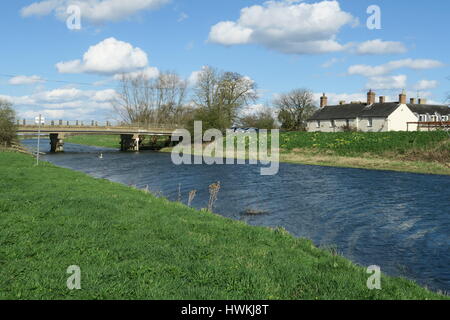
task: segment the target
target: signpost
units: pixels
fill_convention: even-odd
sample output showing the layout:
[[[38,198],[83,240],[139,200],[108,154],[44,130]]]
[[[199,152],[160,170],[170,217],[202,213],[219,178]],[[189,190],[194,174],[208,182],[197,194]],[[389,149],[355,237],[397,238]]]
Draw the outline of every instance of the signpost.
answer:
[[[38,115],[40,116],[35,118],[35,123],[38,124],[38,137],[37,154],[37,165],[39,165],[40,147],[40,129],[42,124],[45,124],[45,119],[40,115]]]

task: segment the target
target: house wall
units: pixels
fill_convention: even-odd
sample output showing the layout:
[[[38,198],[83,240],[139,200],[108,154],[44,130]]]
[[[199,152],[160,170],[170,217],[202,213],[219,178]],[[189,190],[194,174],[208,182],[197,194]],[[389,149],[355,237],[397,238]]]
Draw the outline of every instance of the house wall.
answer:
[[[408,105],[401,104],[388,118],[388,123],[389,131],[407,131],[408,127],[407,122],[418,122],[419,120],[417,116],[406,106]],[[417,125],[409,125],[409,131],[417,131]]]
[[[338,119],[340,120],[335,120],[335,126],[333,127],[330,125],[332,124],[331,120],[321,120],[320,123],[320,128],[317,127],[317,121],[308,121],[308,126],[307,128],[309,132],[339,132],[343,131],[343,127],[346,126],[347,123],[345,119]],[[349,119],[349,123],[350,127],[355,127],[356,129],[356,119]]]
[[[387,132],[388,130],[388,122],[386,118],[379,118],[371,117],[372,121],[372,125],[373,126],[369,127],[369,117],[363,117],[357,119],[357,124],[358,122],[357,128],[359,131],[368,132]]]

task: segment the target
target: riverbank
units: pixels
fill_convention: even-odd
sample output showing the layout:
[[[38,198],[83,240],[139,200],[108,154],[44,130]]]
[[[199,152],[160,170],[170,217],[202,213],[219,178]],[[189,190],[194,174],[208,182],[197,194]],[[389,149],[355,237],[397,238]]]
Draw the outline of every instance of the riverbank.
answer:
[[[0,210],[2,217],[0,224],[2,230],[0,252],[0,299],[440,299],[445,297],[428,291],[405,279],[382,276],[382,290],[368,290],[366,284],[369,276],[364,268],[357,266],[332,252],[316,248],[310,241],[295,238],[282,230],[251,226],[203,211],[198,211],[123,185],[93,178],[81,173],[57,167],[44,162],[37,168],[31,156],[8,152],[0,152]],[[69,291],[66,286],[67,268],[72,265],[81,266],[81,290]]]
[[[293,132],[289,133],[282,133],[280,137],[280,161],[290,163],[338,167],[358,168],[374,170],[382,170],[431,174],[450,175],[450,140],[446,132],[402,132],[380,133],[314,133]],[[117,148],[119,144],[119,138],[115,136],[75,136],[69,138],[66,142],[102,147]],[[172,148],[163,148],[161,152],[170,152]]]

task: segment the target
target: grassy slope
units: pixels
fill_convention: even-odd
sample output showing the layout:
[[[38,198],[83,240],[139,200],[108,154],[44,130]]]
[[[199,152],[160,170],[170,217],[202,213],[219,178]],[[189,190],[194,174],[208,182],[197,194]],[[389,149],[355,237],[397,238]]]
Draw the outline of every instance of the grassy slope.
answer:
[[[400,132],[378,133],[307,133],[297,132],[285,133],[281,135],[280,144],[282,151],[281,160],[287,162],[333,166],[354,167],[383,170],[405,171],[423,173],[450,175],[450,141],[448,133],[441,131],[439,132]]]
[[[379,133],[313,133],[291,132],[281,134],[280,141],[281,154],[279,159],[284,162],[329,166],[349,167],[382,170],[388,170],[435,174],[441,174],[450,175],[450,141],[446,132],[401,132]],[[116,136],[74,136],[66,141],[69,142],[95,146],[100,146],[117,148],[120,139]],[[169,147],[162,151],[170,151]]]
[[[369,291],[366,286],[368,276],[363,269],[340,257],[314,247],[310,241],[294,238],[282,230],[253,227],[208,213],[194,210],[115,183],[94,179],[83,174],[44,163],[39,167],[33,167],[33,158],[21,154],[1,152],[0,157],[0,268],[0,298],[63,299],[314,299],[428,299],[443,298],[406,280],[382,276],[382,291]],[[82,291],[69,291],[66,287],[66,268],[71,265],[80,265],[82,272]]]

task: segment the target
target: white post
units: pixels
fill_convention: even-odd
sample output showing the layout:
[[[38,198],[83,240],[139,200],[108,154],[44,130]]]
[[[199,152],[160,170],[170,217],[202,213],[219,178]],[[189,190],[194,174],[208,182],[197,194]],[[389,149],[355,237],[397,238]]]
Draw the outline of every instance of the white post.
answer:
[[[39,165],[40,148],[40,135],[41,119],[41,114],[39,115],[38,126],[38,138],[37,155],[37,165]]]

